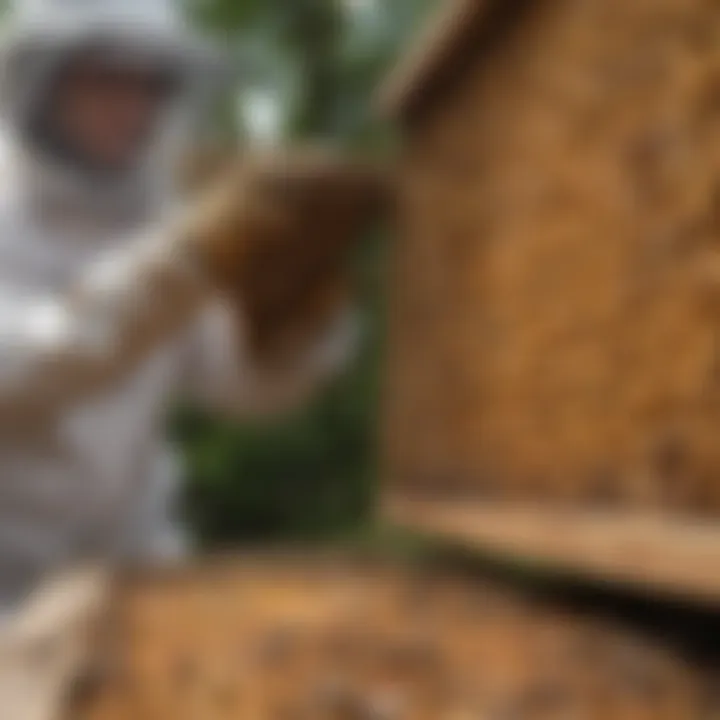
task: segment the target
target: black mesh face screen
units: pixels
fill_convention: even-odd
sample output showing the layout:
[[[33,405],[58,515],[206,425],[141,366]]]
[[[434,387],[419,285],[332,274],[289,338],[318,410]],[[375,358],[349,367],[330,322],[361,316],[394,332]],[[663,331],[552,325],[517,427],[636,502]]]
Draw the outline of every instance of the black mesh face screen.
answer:
[[[114,58],[104,58],[101,51],[94,47],[81,49],[69,56],[50,73],[46,80],[44,88],[30,108],[26,117],[24,132],[27,142],[32,148],[62,164],[71,166],[98,181],[111,180],[128,172],[143,154],[158,132],[165,112],[181,94],[182,86],[179,73],[165,67],[138,68],[131,65],[125,66]],[[119,163],[108,164],[88,151],[81,137],[76,137],[59,123],[59,104],[63,102],[62,91],[65,83],[69,82],[78,62],[88,65],[88,60],[92,61],[93,73],[109,87],[129,81],[153,99],[155,108],[134,153]]]

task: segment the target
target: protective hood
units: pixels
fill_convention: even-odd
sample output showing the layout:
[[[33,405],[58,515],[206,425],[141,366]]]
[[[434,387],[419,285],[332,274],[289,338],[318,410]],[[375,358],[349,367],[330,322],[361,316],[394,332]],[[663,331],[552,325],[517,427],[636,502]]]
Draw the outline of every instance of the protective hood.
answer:
[[[14,155],[15,173],[24,191],[46,203],[70,206],[77,212],[141,213],[155,206],[169,190],[179,155],[183,152],[194,124],[227,78],[226,68],[220,53],[190,31],[172,0],[20,0],[5,27],[5,36],[0,43],[0,120]],[[78,167],[62,161],[34,144],[28,132],[32,112],[49,92],[55,72],[73,54],[87,46],[102,47],[116,62],[131,66],[171,69],[181,80],[182,93],[161,117],[155,139],[129,171],[101,183]]]

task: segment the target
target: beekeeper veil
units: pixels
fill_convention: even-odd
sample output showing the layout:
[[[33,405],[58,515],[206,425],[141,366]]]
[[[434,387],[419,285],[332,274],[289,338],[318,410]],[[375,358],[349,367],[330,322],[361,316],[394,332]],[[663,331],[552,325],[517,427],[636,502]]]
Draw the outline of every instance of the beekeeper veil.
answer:
[[[219,51],[190,31],[173,0],[15,0],[0,47],[0,115],[4,139],[20,163],[17,171],[21,179],[41,200],[116,212],[137,213],[141,208],[156,207],[161,196],[168,193],[179,154],[183,151],[196,122],[222,84],[225,69]],[[168,80],[170,93],[160,106],[147,139],[132,161],[111,172],[101,172],[92,162],[58,140],[53,130],[52,113],[48,113],[48,102],[65,70],[76,58],[89,51],[117,70],[151,72]]]

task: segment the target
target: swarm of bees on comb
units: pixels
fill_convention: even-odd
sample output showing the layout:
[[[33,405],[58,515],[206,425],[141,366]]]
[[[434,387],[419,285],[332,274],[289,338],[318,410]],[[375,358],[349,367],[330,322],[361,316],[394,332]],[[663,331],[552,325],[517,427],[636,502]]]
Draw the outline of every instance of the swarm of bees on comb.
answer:
[[[201,149],[189,159],[182,175],[188,194],[208,198],[208,209],[200,213],[205,241],[218,261],[215,273],[229,292],[242,306],[250,350],[260,361],[276,363],[293,356],[294,352],[332,321],[333,315],[352,302],[351,252],[388,205],[390,190],[389,174],[372,163],[348,159],[341,153],[325,148],[314,147],[258,153],[223,153],[218,146]]]
[[[709,674],[674,653],[606,623],[534,603],[512,591],[454,575],[376,565],[273,561],[129,582],[118,595],[110,629],[96,663],[74,688],[71,718],[85,720],[215,719],[220,720],[547,720],[707,720],[720,712]]]

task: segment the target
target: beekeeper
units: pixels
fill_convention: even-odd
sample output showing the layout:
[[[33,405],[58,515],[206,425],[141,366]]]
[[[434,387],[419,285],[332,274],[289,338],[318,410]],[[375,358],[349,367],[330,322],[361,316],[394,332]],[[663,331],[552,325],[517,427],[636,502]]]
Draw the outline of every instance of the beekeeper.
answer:
[[[26,0],[11,15],[0,54],[0,110],[2,117],[0,212],[0,608],[13,607],[49,572],[86,557],[161,558],[181,555],[189,547],[172,514],[179,467],[164,440],[164,423],[171,400],[179,394],[221,410],[237,413],[273,412],[297,402],[344,364],[357,333],[345,303],[281,364],[265,367],[244,351],[242,309],[215,292],[240,254],[233,245],[237,234],[215,232],[224,223],[243,225],[243,202],[229,196],[187,216],[173,214],[175,165],[217,71],[216,60],[187,30],[167,0]]]

